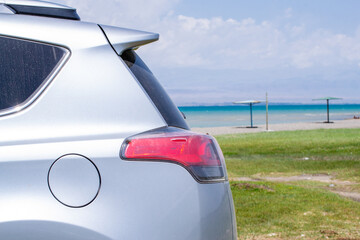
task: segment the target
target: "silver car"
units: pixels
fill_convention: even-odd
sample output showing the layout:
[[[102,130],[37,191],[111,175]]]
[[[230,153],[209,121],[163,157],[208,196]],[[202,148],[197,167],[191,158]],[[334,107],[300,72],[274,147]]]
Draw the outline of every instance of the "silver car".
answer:
[[[158,40],[158,34],[90,23],[81,21],[74,8],[42,1],[0,0],[0,4],[10,10],[0,14],[0,239],[13,240],[50,240],[54,239],[71,240],[89,239],[104,240],[112,239],[141,240],[209,240],[236,240],[236,228],[233,203],[222,153],[214,137],[191,132],[182,115],[146,65],[135,52],[138,47]]]

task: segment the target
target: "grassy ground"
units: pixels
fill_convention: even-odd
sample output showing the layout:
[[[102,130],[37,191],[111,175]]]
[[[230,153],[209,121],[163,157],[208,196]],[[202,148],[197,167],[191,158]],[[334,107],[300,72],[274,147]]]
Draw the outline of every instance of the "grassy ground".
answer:
[[[326,130],[292,131],[274,132],[268,132],[252,134],[245,134],[218,136],[217,138],[225,156],[230,177],[258,175],[280,174],[281,175],[313,174],[317,173],[330,174],[335,176],[339,179],[356,181],[360,183],[360,129],[328,129]]]
[[[312,182],[306,181],[277,183],[268,181],[262,182],[241,182],[231,181],[237,217],[239,239],[328,239],[360,239],[360,203],[340,196],[331,192],[327,183]],[[224,153],[230,179],[245,177],[255,178],[271,176],[295,176],[305,174],[327,174],[338,180],[352,182],[342,190],[340,186],[334,186],[338,191],[360,191],[360,129],[336,129],[330,130],[295,131],[287,132],[268,132],[252,134],[225,135],[216,137]]]

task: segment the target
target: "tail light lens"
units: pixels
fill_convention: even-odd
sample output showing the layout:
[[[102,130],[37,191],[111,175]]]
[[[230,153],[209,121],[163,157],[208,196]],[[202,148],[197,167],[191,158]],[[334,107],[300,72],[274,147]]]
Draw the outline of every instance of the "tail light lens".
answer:
[[[226,170],[222,153],[218,144],[214,138],[208,135],[199,134],[170,127],[169,128],[153,131],[131,137],[125,140],[120,153],[122,159],[133,161],[161,161],[175,163],[183,166],[198,180],[202,182],[215,181],[222,181],[226,179]]]

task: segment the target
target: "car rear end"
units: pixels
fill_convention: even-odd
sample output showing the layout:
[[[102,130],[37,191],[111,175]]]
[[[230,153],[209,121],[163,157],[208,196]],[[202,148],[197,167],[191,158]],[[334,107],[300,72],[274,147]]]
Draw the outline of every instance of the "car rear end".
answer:
[[[139,216],[133,220],[143,219],[152,223],[146,228],[141,230],[138,237],[144,237],[158,239],[202,239],[207,240],[236,239],[236,227],[234,213],[233,202],[228,180],[224,158],[217,142],[212,136],[191,132],[183,117],[166,92],[146,65],[132,48],[119,52],[115,51],[125,63],[129,71],[133,74],[134,80],[138,82],[165,122],[164,126],[127,137],[123,142],[120,152],[121,159],[129,164],[141,164],[139,171],[135,170],[137,177],[142,179],[138,191],[146,191],[145,195],[136,200],[135,206],[139,206]],[[143,170],[151,166],[152,170],[146,171],[145,179],[140,176]],[[142,226],[148,225],[145,222]]]
[[[0,112],[0,187],[3,193],[0,203],[0,234],[8,239],[153,239],[236,240],[236,228],[233,203],[223,156],[218,144],[213,137],[191,132],[179,111],[151,72],[135,51],[138,47],[157,40],[157,34],[78,21],[75,17],[67,19],[5,14],[0,16],[0,39],[13,40],[48,46],[63,50],[64,54],[60,61],[44,81],[25,102]],[[76,168],[75,164],[79,156],[96,169],[96,182],[85,168]],[[54,166],[67,157],[65,167],[54,174]],[[96,187],[94,193],[88,193],[89,185],[94,183]]]

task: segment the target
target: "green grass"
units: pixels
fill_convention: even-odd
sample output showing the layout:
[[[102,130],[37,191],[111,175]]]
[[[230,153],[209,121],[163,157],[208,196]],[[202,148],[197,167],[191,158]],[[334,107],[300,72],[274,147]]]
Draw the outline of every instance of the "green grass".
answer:
[[[360,239],[360,203],[340,196],[329,191],[330,187],[326,183],[303,181],[288,183],[258,182],[238,182],[232,181],[231,184],[237,216],[238,232],[240,239],[327,239]],[[240,177],[292,176],[304,174],[328,174],[337,179],[351,181],[353,184],[344,190],[360,191],[360,129],[330,129],[322,130],[271,132],[248,134],[226,135],[216,137],[224,153],[230,179]],[[340,190],[344,186],[337,186],[333,189]]]
[[[303,188],[298,186],[284,184],[265,182],[232,182],[231,187],[233,195],[237,219],[238,231],[239,239],[264,238],[272,236],[276,239],[280,238],[285,239],[297,238],[303,235],[309,239],[319,239],[327,237],[360,237],[360,204],[356,202],[342,198],[337,195],[324,190]]]
[[[291,175],[320,173],[333,175],[340,179],[350,180],[360,182],[360,129],[328,129],[326,130],[294,131],[270,132],[218,136],[217,139],[223,151],[228,169],[230,177],[277,174],[280,175]]]
[[[242,134],[218,136],[217,139],[219,142],[225,155],[231,157],[240,157],[252,155],[258,155],[270,157],[275,156],[289,157],[289,154],[297,157],[310,156],[327,157],[340,156],[347,154],[360,155],[360,129],[321,129],[319,130],[297,131],[265,132],[250,134]]]

